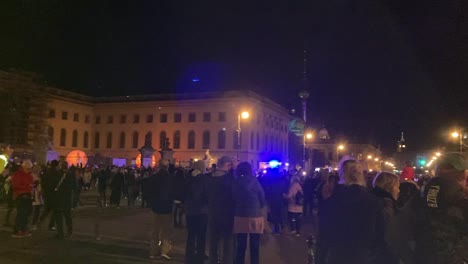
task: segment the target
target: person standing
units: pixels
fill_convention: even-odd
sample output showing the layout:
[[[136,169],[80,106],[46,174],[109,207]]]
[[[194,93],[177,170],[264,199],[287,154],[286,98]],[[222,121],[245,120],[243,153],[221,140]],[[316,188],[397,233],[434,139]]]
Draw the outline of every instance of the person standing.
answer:
[[[413,166],[411,161],[405,161],[405,167],[404,167],[400,176],[400,181],[414,181],[415,174]]]
[[[89,168],[86,168],[84,173],[83,174],[83,180],[84,186],[84,190],[89,190],[91,185],[92,175],[92,174]]]
[[[193,164],[193,169],[190,174],[187,181],[185,206],[187,227],[188,231],[185,256],[186,264],[200,264],[204,263],[207,226],[208,221],[207,208],[206,175],[202,173],[205,171],[205,165],[204,161],[200,160]]]
[[[233,181],[234,181],[232,172],[233,162],[231,158],[227,156],[222,156],[217,163],[217,169],[208,178],[208,217],[210,233],[209,234],[209,264],[217,264],[219,259],[218,250],[218,244],[222,241],[223,251],[222,259],[221,263],[225,264],[229,264],[233,263],[233,235],[234,213],[234,204],[232,190]]]
[[[291,233],[297,236],[301,236],[301,229],[303,208],[303,204],[304,196],[302,186],[302,178],[298,175],[292,176],[290,186],[287,194],[284,194],[284,198],[288,199],[288,216],[290,227]]]
[[[11,180],[13,189],[13,198],[16,199],[16,209],[17,207],[16,223],[12,237],[19,238],[31,236],[31,233],[27,229],[28,220],[32,210],[32,198],[33,184],[34,180],[32,174],[32,169],[33,165],[31,161],[25,160],[22,164],[20,169],[13,175]]]
[[[72,191],[74,184],[76,172],[76,167],[73,166],[69,168],[68,172],[63,173],[59,179],[58,177],[53,179],[54,189],[54,193],[52,197],[54,200],[53,215],[56,226],[57,232],[56,238],[61,239],[65,237],[63,229],[63,221],[64,217],[67,228],[67,233],[66,237],[69,238],[72,236],[72,231],[73,231],[71,214],[72,200]]]
[[[98,173],[97,178],[97,186],[99,194],[99,203],[101,207],[107,207],[106,192],[107,186],[107,182],[110,176],[111,172],[110,173],[110,168],[101,168]]]
[[[46,169],[46,170],[42,176],[41,180],[41,184],[44,203],[44,209],[40,218],[38,225],[38,229],[40,229],[43,223],[49,215],[52,215],[49,220],[48,226],[49,230],[55,229],[55,221],[53,215],[53,209],[55,206],[56,201],[55,188],[59,180],[62,177],[63,171],[60,169],[58,160],[54,160],[50,162],[50,167]]]
[[[3,172],[6,167],[8,163],[8,161],[10,157],[13,152],[13,150],[9,145],[2,149],[2,152],[4,153],[0,154],[0,174]]]
[[[171,257],[168,255],[171,249],[169,238],[169,234],[172,234],[172,216],[174,196],[173,193],[172,179],[168,171],[169,162],[165,160],[162,160],[159,165],[159,171],[148,178],[148,196],[150,205],[152,209],[153,219],[153,228],[151,233],[150,252],[150,259],[153,259],[159,256],[170,261]],[[156,252],[159,244],[160,246],[160,252]]]
[[[42,189],[41,182],[39,176],[41,172],[41,170],[40,166],[34,166],[33,172],[32,174],[34,179],[33,188],[33,192],[32,196],[33,200],[32,206],[33,204],[33,214],[32,225],[31,230],[33,231],[37,230],[37,225],[39,221],[40,212],[41,212],[43,204]]]
[[[138,192],[137,188],[136,173],[134,169],[129,169],[127,174],[126,175],[126,184],[128,189],[127,192],[127,197],[128,206],[131,207],[135,206],[135,202],[136,196]]]
[[[260,234],[262,234],[264,230],[265,221],[263,213],[266,204],[264,191],[257,179],[253,174],[251,165],[247,162],[241,162],[236,169],[236,179],[234,183],[234,187],[233,194],[235,206],[234,230],[237,240],[237,247],[235,260],[235,264],[245,264],[245,254],[247,243],[247,238],[249,238],[250,250],[250,264],[260,264]]]
[[[112,179],[111,184],[111,191],[112,189],[110,200],[110,204],[118,209],[119,207],[120,209],[120,203],[122,191],[122,189],[124,182],[124,176],[121,168],[118,168],[115,174]]]

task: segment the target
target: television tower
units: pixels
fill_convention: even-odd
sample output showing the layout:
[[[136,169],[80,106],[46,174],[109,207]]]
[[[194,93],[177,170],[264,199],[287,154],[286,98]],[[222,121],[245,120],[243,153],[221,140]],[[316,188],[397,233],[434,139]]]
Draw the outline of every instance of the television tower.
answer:
[[[303,66],[303,81],[302,86],[303,86],[300,92],[299,93],[299,98],[301,99],[302,109],[302,119],[303,117],[304,125],[307,121],[307,99],[309,98],[310,94],[308,91],[308,87],[307,68],[307,50],[304,49]]]

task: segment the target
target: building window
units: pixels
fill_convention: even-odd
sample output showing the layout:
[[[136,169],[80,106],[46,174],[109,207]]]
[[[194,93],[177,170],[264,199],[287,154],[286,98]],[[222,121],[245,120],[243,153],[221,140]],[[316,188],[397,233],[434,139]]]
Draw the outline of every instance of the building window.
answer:
[[[120,122],[121,124],[125,124],[126,122],[126,115],[121,115],[120,118]]]
[[[50,126],[48,128],[48,137],[49,143],[50,141],[53,145],[54,139],[54,128]]]
[[[225,149],[226,145],[226,131],[223,129],[221,129],[218,133],[218,149]]]
[[[138,143],[139,133],[135,131],[133,134],[132,147],[134,148],[138,148]]]
[[[148,132],[145,136],[145,146],[152,146],[152,132]]]
[[[89,115],[85,115],[85,123],[88,124],[90,123],[90,116]]]
[[[147,115],[146,122],[147,123],[153,123],[153,115]]]
[[[74,113],[73,117],[73,121],[75,122],[79,122],[79,114],[78,113]]]
[[[112,148],[112,132],[110,132],[107,134],[106,147],[107,148]]]
[[[260,141],[259,134],[257,131],[256,138],[256,150],[259,151],[260,147]]]
[[[219,112],[218,115],[218,121],[221,122],[225,122],[226,120],[226,112]]]
[[[209,149],[210,147],[210,133],[209,131],[205,131],[204,130],[202,139],[203,145],[203,149]]]
[[[250,149],[253,150],[254,148],[254,134],[255,133],[251,132],[250,141]]]
[[[233,148],[236,149],[240,149],[241,147],[241,137],[239,132],[235,131],[233,133]]]
[[[114,119],[113,116],[108,116],[107,121],[108,124],[113,124]]]
[[[133,118],[133,123],[135,123],[136,124],[140,122],[140,115],[136,114],[135,114]]]
[[[189,130],[188,137],[188,149],[195,149],[195,133],[192,129],[190,132]]]
[[[49,109],[48,116],[48,118],[55,118],[56,114],[55,109]]]
[[[174,113],[174,122],[176,123],[180,123],[182,119],[182,114],[180,113]]]
[[[188,121],[191,122],[196,122],[196,114],[192,112],[190,114],[189,112]]]
[[[173,148],[176,149],[180,149],[180,142],[181,136],[180,131],[175,131],[174,135],[173,144]]]
[[[100,133],[98,132],[95,133],[94,144],[94,148],[100,148]]]
[[[204,112],[203,115],[203,122],[211,122],[211,113],[209,112]]]
[[[166,113],[161,113],[160,116],[160,123],[167,123],[168,119],[168,114]]]
[[[75,129],[72,133],[72,147],[77,147],[78,143],[77,144],[78,138],[78,133]]]
[[[83,143],[83,148],[88,148],[89,135],[87,131],[84,132]]]
[[[166,134],[166,132],[165,131],[161,131],[160,133],[159,140],[159,148],[163,149],[164,147],[165,142],[167,137]]]
[[[96,116],[95,118],[95,122],[96,124],[100,124],[101,122],[101,117],[100,116]]]
[[[63,148],[66,144],[66,131],[65,129],[61,129],[60,136],[60,146],[63,146]]]
[[[119,148],[125,148],[125,133],[123,132],[120,133]]]
[[[64,111],[62,111],[62,120],[67,120],[68,118],[68,112]]]

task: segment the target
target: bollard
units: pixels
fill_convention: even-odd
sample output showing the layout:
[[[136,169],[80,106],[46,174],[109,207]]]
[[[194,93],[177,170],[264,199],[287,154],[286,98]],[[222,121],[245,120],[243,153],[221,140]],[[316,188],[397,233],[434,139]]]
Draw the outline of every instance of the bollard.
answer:
[[[316,260],[315,259],[315,247],[316,243],[315,238],[312,234],[309,234],[307,240],[306,240],[308,251],[307,253],[308,257],[307,264],[315,264]]]

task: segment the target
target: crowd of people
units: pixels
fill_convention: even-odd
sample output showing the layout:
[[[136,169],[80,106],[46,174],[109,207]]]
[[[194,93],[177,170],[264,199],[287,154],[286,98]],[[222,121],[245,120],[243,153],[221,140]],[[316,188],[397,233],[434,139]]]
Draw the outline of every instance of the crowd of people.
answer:
[[[338,171],[321,170],[306,174],[299,165],[290,171],[271,168],[264,173],[256,173],[248,162],[237,163],[227,156],[219,158],[217,164],[207,168],[204,161],[197,161],[189,168],[178,168],[163,159],[156,168],[141,169],[105,167],[97,168],[67,167],[65,163],[54,161],[44,167],[36,166],[26,160],[19,166],[10,163],[3,172],[4,197],[8,197],[9,210],[6,221],[9,225],[10,213],[15,207],[17,211],[13,237],[27,237],[51,215],[48,225],[50,229],[57,228],[57,239],[69,237],[73,234],[71,211],[80,204],[80,193],[96,187],[99,194],[98,205],[119,208],[124,196],[129,206],[135,206],[136,199],[141,199],[141,207],[151,207],[153,223],[150,245],[150,259],[160,258],[171,259],[171,237],[174,228],[186,227],[187,235],[185,255],[186,263],[219,263],[244,264],[248,244],[251,264],[260,263],[260,241],[267,225],[271,225],[272,233],[278,235],[288,234],[301,237],[303,217],[314,219],[314,232],[317,238],[316,251],[316,264],[367,263],[409,264],[414,263],[468,263],[468,204],[466,186],[466,174],[468,163],[462,155],[448,153],[440,158],[435,177],[426,181],[415,182],[410,170],[399,176],[389,172],[374,174],[365,172],[358,161],[351,158],[343,160]],[[62,231],[64,218],[68,232]],[[108,201],[108,188],[112,192]]]

